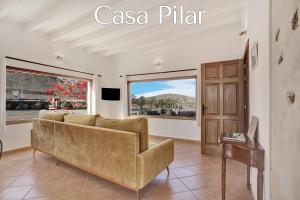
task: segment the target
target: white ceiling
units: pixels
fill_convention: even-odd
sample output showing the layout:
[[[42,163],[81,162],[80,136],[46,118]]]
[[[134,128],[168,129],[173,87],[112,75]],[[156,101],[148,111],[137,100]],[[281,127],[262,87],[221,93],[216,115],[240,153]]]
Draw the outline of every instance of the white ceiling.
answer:
[[[29,32],[40,32],[48,36],[50,41],[60,41],[66,43],[72,48],[83,48],[88,53],[97,53],[103,56],[108,56],[127,52],[133,50],[148,51],[167,47],[186,40],[192,40],[227,27],[233,24],[241,23],[243,19],[243,4],[243,0],[158,0],[58,0],[0,0],[0,19],[6,19],[21,25]],[[94,18],[95,9],[101,5],[108,5],[117,10],[123,10],[130,9],[135,11],[140,10],[147,10],[149,14],[149,21],[148,25],[101,25],[96,22]],[[160,25],[158,19],[158,11],[160,5],[178,6],[183,5],[186,10],[207,10],[208,13],[204,16],[202,25],[173,25],[171,20],[166,21],[165,25]],[[155,20],[151,19],[155,16]]]

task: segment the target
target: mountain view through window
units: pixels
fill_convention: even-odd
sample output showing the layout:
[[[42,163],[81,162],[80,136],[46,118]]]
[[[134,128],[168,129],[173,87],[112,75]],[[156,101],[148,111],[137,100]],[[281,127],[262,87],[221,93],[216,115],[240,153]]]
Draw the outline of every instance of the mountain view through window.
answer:
[[[185,79],[176,79],[164,80],[136,82],[130,82],[130,115],[135,116],[152,116],[170,118],[176,118],[195,119],[196,115],[196,78],[187,78]]]

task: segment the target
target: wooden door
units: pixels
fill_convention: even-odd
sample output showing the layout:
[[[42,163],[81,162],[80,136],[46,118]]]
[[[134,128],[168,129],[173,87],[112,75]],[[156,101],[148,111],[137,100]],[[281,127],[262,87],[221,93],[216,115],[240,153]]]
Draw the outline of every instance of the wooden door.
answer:
[[[243,59],[244,69],[244,77],[245,75],[244,84],[244,102],[245,106],[244,113],[244,130],[245,132],[248,131],[250,115],[249,110],[250,109],[249,104],[249,39],[248,39],[245,47]]]
[[[202,87],[201,96],[202,96],[201,101],[202,114],[201,125],[201,150],[202,154],[208,153],[210,150],[214,151],[219,149],[219,137],[222,132],[244,132],[244,69],[242,60],[233,60],[231,61],[227,61],[203,64],[201,67],[201,89]]]

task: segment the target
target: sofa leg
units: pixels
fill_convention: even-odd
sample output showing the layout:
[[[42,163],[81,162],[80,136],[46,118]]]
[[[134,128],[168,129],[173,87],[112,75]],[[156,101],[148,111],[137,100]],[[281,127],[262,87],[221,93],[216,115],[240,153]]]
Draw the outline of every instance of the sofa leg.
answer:
[[[136,193],[136,200],[140,200],[140,190],[137,190]]]
[[[169,167],[168,165],[166,169],[169,176],[170,173]]]

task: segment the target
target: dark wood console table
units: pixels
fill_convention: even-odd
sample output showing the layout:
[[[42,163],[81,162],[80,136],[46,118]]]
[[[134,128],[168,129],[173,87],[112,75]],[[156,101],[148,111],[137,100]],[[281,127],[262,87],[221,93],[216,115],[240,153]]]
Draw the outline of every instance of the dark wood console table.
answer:
[[[245,143],[229,141],[224,141],[222,135],[220,139],[223,145],[222,150],[222,200],[225,200],[226,180],[226,159],[230,159],[235,160],[247,165],[247,186],[250,190],[250,167],[254,167],[258,169],[257,180],[257,200],[263,200],[263,183],[264,161],[264,150],[258,142],[254,138],[258,122],[258,118],[252,116],[252,120],[247,134],[245,134],[246,138],[246,142]]]

